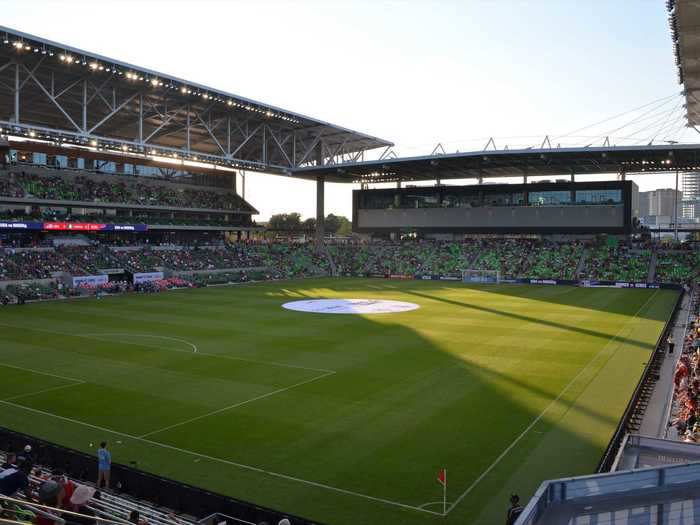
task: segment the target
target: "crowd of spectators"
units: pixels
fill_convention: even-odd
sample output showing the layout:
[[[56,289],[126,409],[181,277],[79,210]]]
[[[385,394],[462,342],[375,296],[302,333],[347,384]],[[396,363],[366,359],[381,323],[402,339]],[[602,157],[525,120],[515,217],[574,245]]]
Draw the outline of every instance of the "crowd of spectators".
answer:
[[[137,179],[114,176],[112,181],[81,176],[70,178],[59,175],[39,175],[25,173],[21,172],[0,172],[0,196],[20,198],[33,198],[47,200],[65,200],[87,202],[129,204],[137,206],[165,206],[170,207],[227,210],[253,210],[240,196],[232,192],[221,192],[213,189],[180,187],[167,182],[144,182]]]
[[[601,246],[591,247],[587,262],[585,277],[594,280],[604,280],[613,281],[617,280],[633,282],[644,282],[648,279],[649,266],[652,255],[652,251],[648,249],[634,249],[624,246],[599,245]]]
[[[60,213],[54,210],[48,209],[44,211],[36,211],[28,213],[14,212],[0,212],[0,220],[4,221],[25,222],[45,222],[56,221],[69,222],[118,223],[181,226],[213,226],[230,227],[254,225],[254,221],[249,221],[249,216],[236,214],[224,215],[190,212],[156,212],[146,213],[141,210],[130,215],[110,215],[92,214],[82,215],[74,213]]]
[[[658,252],[657,257],[655,279],[658,282],[688,282],[696,278],[700,269],[700,252],[681,250],[674,250],[670,251]]]
[[[674,393],[671,424],[675,429],[677,439],[688,442],[700,442],[700,312],[700,297],[697,290],[693,289],[691,297],[690,312],[688,325],[681,350],[681,354],[677,363],[674,374]]]
[[[379,243],[330,245],[329,250],[341,275],[350,274],[414,275],[419,274],[453,275],[459,276],[464,269],[478,269],[499,271],[502,278],[526,278],[572,279],[584,249],[580,243],[558,244],[531,239],[483,239],[458,242],[420,241],[404,243]]]
[[[700,253],[695,251],[606,244],[584,244],[580,242],[557,243],[535,239],[473,239],[460,242],[434,241],[349,243],[329,244],[319,251],[313,243],[275,242],[244,242],[228,244],[183,246],[175,245],[126,245],[92,242],[79,245],[39,246],[32,248],[0,247],[0,281],[56,278],[65,274],[73,276],[96,275],[108,269],[130,273],[155,272],[213,272],[224,270],[232,272],[226,282],[236,282],[241,279],[241,272],[264,271],[263,278],[292,278],[319,275],[442,275],[461,276],[463,269],[498,270],[502,279],[526,278],[571,280],[582,279],[613,281],[646,282],[649,276],[652,257],[656,257],[656,282],[690,283],[700,270]],[[217,281],[216,277],[207,277],[204,281]]]

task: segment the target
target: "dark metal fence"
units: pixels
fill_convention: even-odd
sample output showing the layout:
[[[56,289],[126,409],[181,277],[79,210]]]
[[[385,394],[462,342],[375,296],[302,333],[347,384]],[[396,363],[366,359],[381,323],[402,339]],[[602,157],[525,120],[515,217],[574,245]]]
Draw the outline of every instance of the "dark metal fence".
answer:
[[[133,467],[113,463],[111,471],[111,485],[117,493],[134,498],[149,501],[155,505],[171,509],[177,513],[188,514],[200,519],[213,514],[222,514],[255,523],[267,522],[276,524],[281,519],[287,517],[294,525],[313,525],[318,523],[309,520],[188,485],[177,481],[141,471]],[[0,427],[0,450],[21,452],[26,444],[32,445],[32,459],[38,464],[53,469],[61,469],[68,475],[77,479],[92,480],[96,478],[97,468],[97,457]]]

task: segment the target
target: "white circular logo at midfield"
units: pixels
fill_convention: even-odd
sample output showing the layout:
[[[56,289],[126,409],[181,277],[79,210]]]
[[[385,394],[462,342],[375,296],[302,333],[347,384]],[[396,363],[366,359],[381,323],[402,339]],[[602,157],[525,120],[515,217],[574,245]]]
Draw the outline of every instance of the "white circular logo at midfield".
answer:
[[[282,305],[286,309],[304,312],[332,314],[365,314],[398,313],[418,309],[419,305],[413,303],[387,300],[363,299],[319,299],[315,300],[304,300],[289,302]]]

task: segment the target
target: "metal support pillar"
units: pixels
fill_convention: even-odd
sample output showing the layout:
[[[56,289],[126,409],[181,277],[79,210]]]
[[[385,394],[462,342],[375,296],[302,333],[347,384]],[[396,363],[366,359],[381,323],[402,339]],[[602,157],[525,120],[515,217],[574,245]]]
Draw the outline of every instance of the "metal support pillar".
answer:
[[[396,187],[397,189],[401,189],[402,188],[402,184],[400,180],[396,182]]]
[[[16,62],[15,73],[14,98],[14,122],[19,125],[20,122],[20,66],[19,62]]]
[[[679,177],[679,173],[677,169],[675,172],[675,182],[674,205],[674,239],[677,243],[678,239],[678,195]]]
[[[316,185],[316,244],[320,247],[323,243],[325,232],[325,205],[324,200],[325,180],[325,176],[321,175],[317,178]]]
[[[143,119],[144,115],[143,108],[143,95],[139,93],[139,105],[138,128],[138,140],[139,144],[143,144]]]
[[[86,134],[88,129],[87,122],[87,116],[88,94],[88,85],[87,80],[83,80],[82,93],[82,132]]]

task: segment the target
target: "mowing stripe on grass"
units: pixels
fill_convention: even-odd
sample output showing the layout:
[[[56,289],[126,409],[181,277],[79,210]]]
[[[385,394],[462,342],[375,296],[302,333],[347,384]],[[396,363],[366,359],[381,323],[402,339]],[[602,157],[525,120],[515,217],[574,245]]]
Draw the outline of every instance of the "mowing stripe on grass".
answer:
[[[57,386],[23,394],[18,395],[6,398],[2,401],[12,401],[29,397],[58,390],[77,386],[82,385],[86,383],[85,381],[76,381],[75,383]]]
[[[195,353],[200,356],[204,356],[231,360],[261,364],[285,368],[306,370],[327,373],[336,372],[333,370],[301,366],[269,361],[258,360],[233,356],[196,351],[192,352],[175,348],[168,348],[140,343],[121,341],[121,344],[131,345],[154,348],[161,350],[191,354]],[[0,326],[4,326],[12,328],[34,331],[72,337],[77,337],[105,342],[115,342],[106,338],[102,337],[116,334],[81,334],[61,332],[60,331],[15,325],[6,323],[0,323]],[[125,333],[121,336],[143,337],[173,339],[172,338],[148,334],[131,334]],[[194,344],[187,341],[178,339],[178,341],[185,342],[196,348]]]
[[[623,327],[617,334],[613,336],[603,348],[597,353],[593,357],[564,388],[525,429],[496,459],[490,466],[486,468],[478,478],[450,505],[445,513],[440,515],[447,515],[476,487],[529,432],[542,418],[564,395],[576,382],[590,366],[608,347],[638,317],[640,313],[658,293],[658,288],[640,307],[634,315]]]
[[[41,371],[29,368],[4,363],[0,363],[0,366],[19,370],[28,372],[47,376],[64,380],[76,382],[84,382],[83,380],[46,372]]]
[[[432,511],[415,506],[348,490],[268,470],[262,468],[244,464],[200,453],[118,431],[88,423],[8,401],[0,400],[0,404],[3,404],[42,415],[69,422],[138,441],[188,455],[271,476],[347,495],[361,498],[397,507],[442,517],[442,513]]]
[[[331,370],[330,372],[283,388],[264,394],[255,397],[232,405],[221,408],[199,416],[194,417],[178,423],[173,424],[157,430],[155,430],[139,436],[139,438],[147,437],[203,419],[250,403],[256,401],[267,398],[272,396],[289,390],[321,379],[337,373]]]

